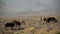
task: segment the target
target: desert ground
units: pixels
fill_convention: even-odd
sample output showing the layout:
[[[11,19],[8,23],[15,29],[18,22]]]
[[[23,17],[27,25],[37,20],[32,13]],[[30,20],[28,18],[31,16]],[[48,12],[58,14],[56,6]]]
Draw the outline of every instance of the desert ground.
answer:
[[[0,34],[60,34],[60,16],[54,16],[57,20],[59,22],[55,23],[53,22],[47,23],[42,20],[41,22],[38,22],[38,19],[41,17],[46,17],[46,18],[50,16],[24,16],[26,17],[21,16],[17,16],[15,17],[0,17]],[[13,20],[19,20],[17,21],[21,20],[25,20],[26,25],[22,25],[20,26],[24,28],[24,30],[16,30],[18,29],[14,30],[11,30],[10,27],[7,31],[5,28],[5,24],[8,22],[12,21]]]

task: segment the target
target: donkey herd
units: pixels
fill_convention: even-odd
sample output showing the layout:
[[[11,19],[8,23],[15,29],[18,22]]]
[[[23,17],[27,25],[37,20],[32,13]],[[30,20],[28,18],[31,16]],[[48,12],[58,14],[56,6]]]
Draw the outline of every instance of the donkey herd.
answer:
[[[22,24],[26,25],[25,20],[21,21],[19,21],[13,20],[13,21],[5,24],[5,28],[11,27],[12,30],[14,26],[18,26],[20,30],[21,29],[24,29],[20,27]],[[54,17],[49,17],[47,18],[41,18],[40,17],[39,22],[42,20],[47,23],[50,23],[52,21],[54,23],[58,22],[56,21],[58,20]]]

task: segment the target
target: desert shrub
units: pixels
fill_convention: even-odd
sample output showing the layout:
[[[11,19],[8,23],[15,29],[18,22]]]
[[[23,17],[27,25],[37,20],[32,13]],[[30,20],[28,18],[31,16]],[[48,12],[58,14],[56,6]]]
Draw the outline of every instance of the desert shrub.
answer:
[[[24,30],[21,30],[14,33],[15,34],[23,34],[21,33],[25,34],[28,34],[28,32]]]
[[[42,29],[35,30],[37,31],[33,33],[35,34],[48,34],[48,31],[47,33],[46,29],[42,28]]]
[[[55,34],[60,34],[60,32],[56,32]]]
[[[2,34],[14,34],[14,32],[11,32],[7,31],[9,32],[5,31],[2,31]]]
[[[58,30],[52,30],[52,31],[48,33],[50,34],[60,34],[60,31]]]
[[[27,28],[24,30],[31,34],[35,34],[33,33],[37,30],[33,27],[28,27],[30,28]]]

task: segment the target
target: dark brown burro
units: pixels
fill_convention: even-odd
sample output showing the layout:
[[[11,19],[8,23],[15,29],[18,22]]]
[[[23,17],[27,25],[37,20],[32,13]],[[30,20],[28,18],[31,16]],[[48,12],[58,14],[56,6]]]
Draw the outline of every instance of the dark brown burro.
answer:
[[[16,26],[20,28],[17,29],[21,30],[19,29],[23,29],[21,28],[20,27],[22,24],[25,24],[26,25],[24,20],[20,22],[15,20],[12,22],[10,22],[5,24],[5,28],[6,28],[10,27],[13,31],[13,27]]]
[[[12,30],[15,25],[17,26],[21,26],[21,23],[15,20],[12,22],[10,22],[5,24],[5,28],[6,28],[10,27]]]
[[[57,22],[56,18],[54,17],[50,17],[46,19],[47,24],[48,23],[51,22],[51,21],[55,23],[56,22]]]
[[[10,22],[5,24],[5,28],[11,27],[12,30],[15,25],[15,23]]]

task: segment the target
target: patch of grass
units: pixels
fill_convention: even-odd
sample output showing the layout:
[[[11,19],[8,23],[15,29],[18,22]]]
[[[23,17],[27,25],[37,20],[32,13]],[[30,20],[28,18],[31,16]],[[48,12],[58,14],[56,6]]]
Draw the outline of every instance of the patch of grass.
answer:
[[[27,34],[29,33],[24,30],[21,30],[14,33],[15,34],[23,34],[21,33],[26,34]]]
[[[52,31],[48,33],[50,34],[60,34],[60,31],[58,30],[52,30]]]
[[[55,34],[60,34],[60,32],[56,32]]]

